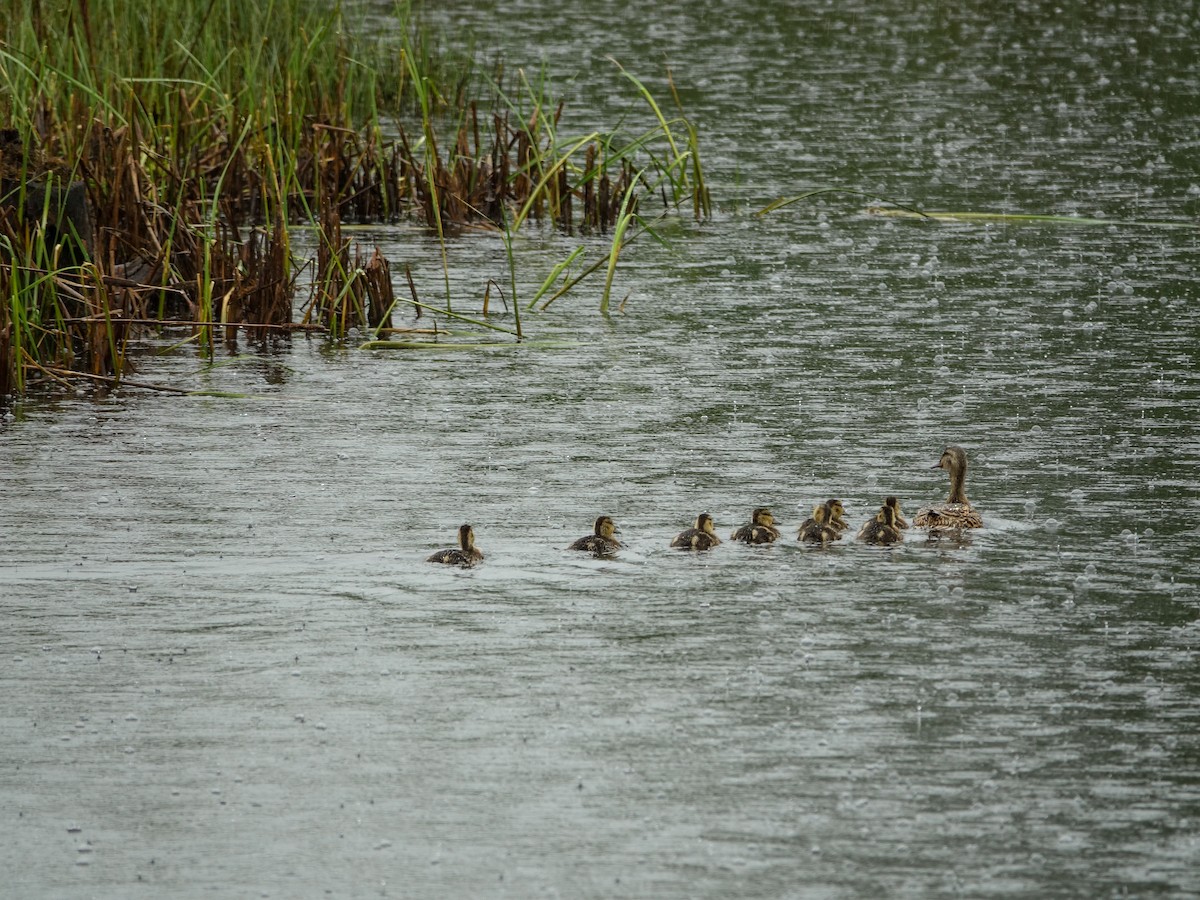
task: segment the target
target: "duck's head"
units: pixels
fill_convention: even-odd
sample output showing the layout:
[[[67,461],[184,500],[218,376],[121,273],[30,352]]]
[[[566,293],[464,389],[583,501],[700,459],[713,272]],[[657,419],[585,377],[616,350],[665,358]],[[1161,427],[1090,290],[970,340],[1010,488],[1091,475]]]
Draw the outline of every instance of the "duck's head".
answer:
[[[458,530],[459,542],[461,549],[467,551],[473,549],[475,537],[472,526],[468,524],[462,524]]]
[[[938,463],[931,468],[943,468],[953,476],[956,472],[965,472],[967,467],[967,458],[966,453],[961,447],[954,445],[946,445]]]
[[[896,509],[891,505],[885,502],[876,516],[876,520],[882,524],[892,528],[896,528]]]
[[[812,515],[813,521],[819,525],[825,525],[828,521],[828,509],[826,504],[818,504],[814,509]]]
[[[900,505],[898,499],[894,496],[889,496],[885,498],[884,506],[892,510],[895,515],[898,517],[901,513]]]
[[[837,521],[843,518],[845,512],[843,503],[838,499],[830,498],[824,505],[826,512],[826,521],[832,522]]]
[[[754,525],[770,528],[774,526],[774,516],[768,508],[757,508],[753,511],[751,520]]]
[[[594,527],[594,531],[596,535],[610,540],[620,530],[609,516],[603,515],[596,519]]]
[[[967,466],[967,456],[963,448],[955,445],[948,445],[944,450],[937,464],[932,468],[942,468],[948,472],[951,484],[951,492],[947,502],[968,504],[965,493],[965,485]]]
[[[715,529],[713,520],[710,514],[706,513],[701,513],[695,521],[695,529],[711,534],[715,534]]]

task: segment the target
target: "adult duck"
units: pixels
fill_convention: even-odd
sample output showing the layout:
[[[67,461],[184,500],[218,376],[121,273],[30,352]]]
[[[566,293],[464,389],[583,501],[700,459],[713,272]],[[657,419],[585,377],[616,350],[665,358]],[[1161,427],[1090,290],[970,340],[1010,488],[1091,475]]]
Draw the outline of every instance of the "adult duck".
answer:
[[[931,468],[944,468],[949,476],[951,489],[947,501],[919,509],[912,522],[915,526],[938,530],[951,530],[983,527],[982,517],[971,505],[965,493],[965,485],[967,469],[967,455],[961,447],[949,445],[944,450],[938,463]]]

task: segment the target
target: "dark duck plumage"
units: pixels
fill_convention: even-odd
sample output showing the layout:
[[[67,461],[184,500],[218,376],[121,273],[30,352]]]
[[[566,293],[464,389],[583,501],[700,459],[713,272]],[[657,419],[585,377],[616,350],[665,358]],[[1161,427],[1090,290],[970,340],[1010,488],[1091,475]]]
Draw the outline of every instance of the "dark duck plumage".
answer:
[[[908,528],[909,524],[903,517],[900,504],[897,498],[893,496],[890,496],[885,499],[884,505],[893,509],[895,521],[894,524],[896,528],[903,530]]]
[[[712,518],[708,513],[702,513],[697,518],[693,527],[682,532],[673,539],[670,546],[673,548],[691,550],[708,550],[720,544],[721,540],[717,536]]]
[[[611,556],[624,546],[621,542],[613,536],[620,531],[608,515],[602,515],[595,520],[594,533],[580,538],[572,543],[568,549],[572,550],[589,552],[598,557]]]
[[[849,527],[848,523],[844,520],[844,504],[838,499],[831,498],[825,502],[826,518],[826,524],[836,532],[839,538]]]
[[[823,546],[840,539],[841,535],[836,529],[829,524],[829,512],[827,504],[819,504],[814,508],[812,516],[801,525],[798,535],[798,540],[805,543],[813,543]]]
[[[758,544],[771,543],[779,539],[780,533],[774,524],[774,516],[768,508],[756,508],[752,513],[750,523],[739,528],[731,534],[731,539],[737,541],[750,544]]]
[[[459,547],[439,550],[427,558],[428,562],[465,567],[471,567],[484,559],[483,554],[474,545],[474,533],[471,525],[465,524],[458,529]]]
[[[871,544],[889,545],[903,541],[903,533],[897,525],[897,517],[896,508],[885,502],[875,517],[864,524],[857,537]]]
[[[844,519],[844,506],[841,500],[832,498],[821,504],[823,515],[819,524],[815,512],[800,525],[801,540],[806,529],[816,536],[822,527],[829,530],[828,540],[840,540],[844,531],[848,529],[848,524]]]

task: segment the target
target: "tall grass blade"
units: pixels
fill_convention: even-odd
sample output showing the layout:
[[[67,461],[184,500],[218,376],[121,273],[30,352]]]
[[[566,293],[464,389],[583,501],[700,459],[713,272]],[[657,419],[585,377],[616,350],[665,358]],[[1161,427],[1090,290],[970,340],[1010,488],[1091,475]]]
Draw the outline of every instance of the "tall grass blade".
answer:
[[[624,233],[633,217],[631,205],[639,178],[633,178],[623,196],[608,258],[608,263],[605,282],[600,303],[600,314],[608,316],[610,295],[618,257],[624,245],[623,240]]]

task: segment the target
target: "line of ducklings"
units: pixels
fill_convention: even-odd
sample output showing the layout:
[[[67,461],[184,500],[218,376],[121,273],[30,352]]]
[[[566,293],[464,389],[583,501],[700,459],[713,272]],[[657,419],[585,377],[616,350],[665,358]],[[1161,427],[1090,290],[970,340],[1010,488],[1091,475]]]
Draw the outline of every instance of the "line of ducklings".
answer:
[[[797,541],[824,546],[841,539],[850,528],[844,517],[844,504],[838,499],[832,498],[815,507],[811,516],[802,523],[797,534]],[[865,523],[856,536],[867,543],[886,545],[903,541],[903,530],[909,527],[902,515],[897,497],[888,497],[874,518]],[[760,507],[753,510],[750,522],[736,529],[730,536],[731,541],[756,545],[772,543],[782,537],[770,508]],[[697,518],[693,526],[677,535],[671,542],[671,547],[688,550],[707,550],[722,543],[710,514],[702,513]],[[576,541],[575,549],[583,549]]]
[[[931,536],[982,526],[982,519],[965,495],[966,455],[962,448],[952,445],[946,447],[938,463],[931,467],[946,469],[952,486],[947,501],[919,509],[913,521],[914,526],[928,528]],[[815,507],[811,516],[802,523],[797,534],[797,541],[824,547],[842,538],[850,526],[844,519],[844,506],[840,500],[832,498]],[[874,517],[865,522],[856,537],[869,544],[888,546],[903,541],[903,532],[909,528],[896,497],[888,496]],[[619,530],[610,516],[602,515],[595,520],[593,533],[575,541],[566,549],[591,553],[597,557],[610,557],[625,546],[616,536]],[[710,513],[701,513],[691,527],[678,534],[670,543],[671,548],[704,552],[722,543]],[[749,544],[766,544],[776,542],[782,535],[769,508],[760,507],[753,510],[750,522],[736,529],[729,539]],[[438,551],[427,558],[429,562],[470,567],[484,559],[476,545],[472,525],[464,524],[458,529],[459,546]]]

